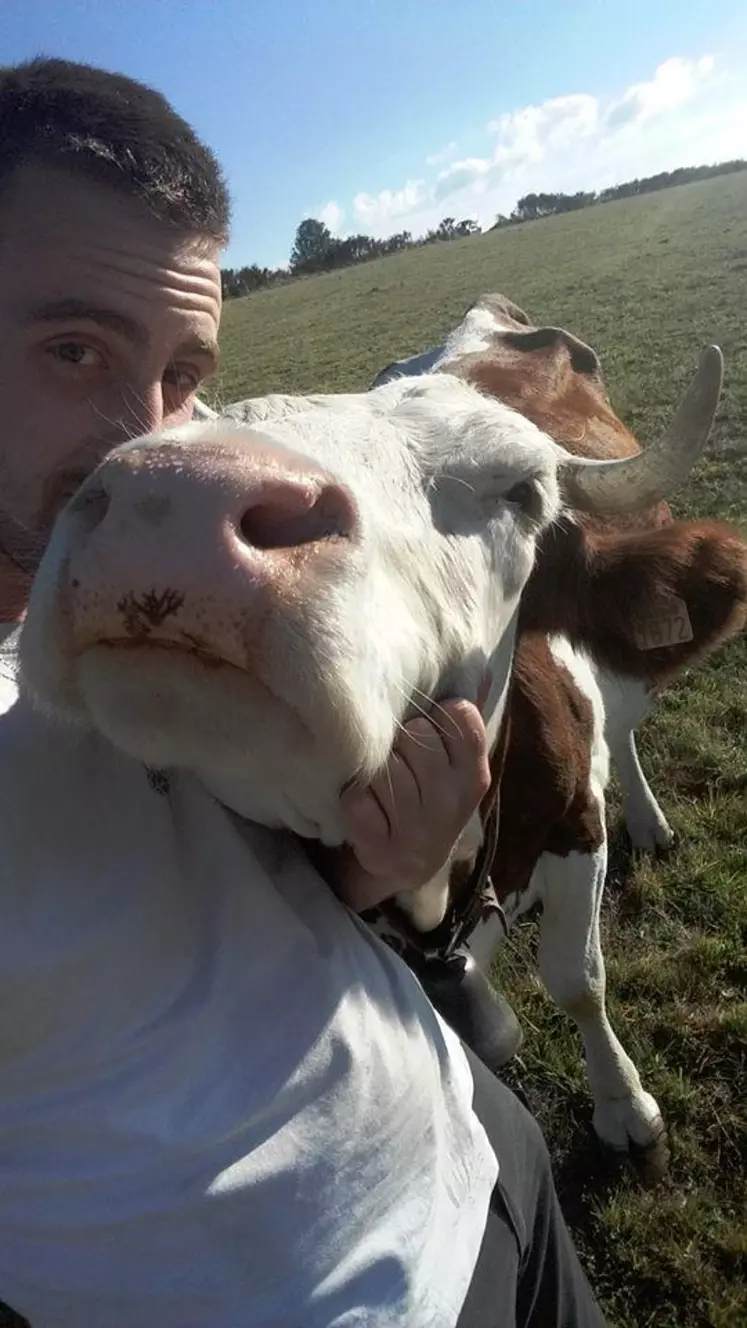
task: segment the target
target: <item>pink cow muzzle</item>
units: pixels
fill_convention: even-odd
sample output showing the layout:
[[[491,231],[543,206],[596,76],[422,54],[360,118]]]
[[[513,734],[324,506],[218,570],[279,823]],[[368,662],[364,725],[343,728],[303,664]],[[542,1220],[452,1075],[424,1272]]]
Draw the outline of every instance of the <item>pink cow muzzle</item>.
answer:
[[[67,596],[72,648],[77,654],[99,645],[172,648],[242,668],[251,667],[257,639],[268,616],[296,606],[346,555],[360,528],[356,503],[347,489],[311,460],[254,437],[248,430],[224,430],[211,442],[188,445],[163,441],[132,446],[105,461],[77,494],[67,511],[75,520],[68,561]]]

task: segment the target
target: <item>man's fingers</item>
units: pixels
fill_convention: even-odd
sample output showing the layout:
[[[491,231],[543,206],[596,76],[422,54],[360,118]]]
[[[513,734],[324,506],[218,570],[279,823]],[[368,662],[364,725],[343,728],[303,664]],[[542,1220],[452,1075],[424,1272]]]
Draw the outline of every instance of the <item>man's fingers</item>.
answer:
[[[419,718],[406,724],[396,740],[395,752],[406,765],[412,774],[421,804],[427,802],[431,793],[449,773],[450,759],[439,725],[430,718]]]
[[[367,841],[386,841],[390,834],[388,818],[371,788],[362,788],[358,786],[351,786],[345,790],[341,796],[341,806],[350,842],[360,839]]]
[[[470,793],[474,792],[479,800],[489,789],[491,777],[485,727],[478,709],[468,701],[461,699],[452,699],[444,702],[438,709],[437,716],[442,741],[452,768],[464,781]]]
[[[416,817],[421,814],[422,794],[413,769],[400,753],[399,746],[392,752],[386,766],[373,780],[370,787],[388,822],[390,836],[395,836]]]
[[[341,803],[347,840],[354,852],[360,869],[377,878],[390,877],[402,887],[418,885],[430,879],[448,858],[459,835],[490,786],[490,771],[485,728],[478,708],[463,700],[455,699],[433,708],[432,718],[417,718],[404,726],[386,765],[366,789],[355,785],[342,792]],[[364,893],[376,889],[366,880]],[[350,889],[357,874],[353,871],[349,883]]]
[[[420,792],[412,772],[404,761],[394,753],[384,770],[377,775],[367,789],[349,789],[341,797],[348,839],[362,867],[377,876],[389,872],[396,863],[402,842],[408,843],[414,827],[418,827],[422,813]]]

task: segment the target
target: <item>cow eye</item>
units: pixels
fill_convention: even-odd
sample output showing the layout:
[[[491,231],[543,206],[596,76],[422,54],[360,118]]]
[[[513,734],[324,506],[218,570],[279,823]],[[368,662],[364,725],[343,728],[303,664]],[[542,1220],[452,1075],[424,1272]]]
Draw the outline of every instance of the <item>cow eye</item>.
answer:
[[[536,520],[541,514],[542,507],[540,494],[535,480],[523,480],[513,486],[505,494],[505,500],[510,504],[519,508],[524,515]]]

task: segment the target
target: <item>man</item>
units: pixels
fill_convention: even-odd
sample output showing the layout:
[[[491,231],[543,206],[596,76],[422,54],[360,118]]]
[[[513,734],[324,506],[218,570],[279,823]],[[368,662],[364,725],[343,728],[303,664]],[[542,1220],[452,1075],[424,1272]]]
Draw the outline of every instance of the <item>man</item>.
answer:
[[[2,254],[0,419],[13,422],[8,447],[0,447],[0,547],[12,560],[0,584],[7,620],[12,621],[24,603],[29,577],[58,508],[109,449],[124,439],[189,420],[200,384],[216,370],[221,299],[219,256],[228,234],[229,198],[214,156],[187,138],[154,93],[151,112],[133,102],[129,80],[108,79],[109,115],[119,117],[121,141],[116,150],[98,149],[88,96],[96,93],[98,73],[79,68],[75,97],[64,100],[71,146],[52,147],[62,91],[50,85],[45,66],[5,77],[5,106],[0,117],[0,188],[7,194],[0,242]],[[440,867],[480,796],[488,776],[481,719],[472,706],[447,702],[460,742],[454,779],[439,779],[445,756],[436,730],[421,721],[410,727],[410,739],[372,790],[349,790],[350,837],[359,854],[349,862],[341,891],[359,911],[380,901],[411,876],[417,885]],[[451,1006],[465,1005],[468,1029],[485,1028],[484,1044],[500,1064],[515,1050],[520,1033],[513,1013],[458,955],[448,964],[427,965],[422,980],[433,974],[437,1000],[445,994]],[[128,163],[129,138],[140,134],[151,156],[135,177]],[[162,120],[172,126],[168,149],[157,141]],[[67,189],[71,164],[82,182],[74,191]],[[392,794],[400,811],[393,837]],[[39,123],[51,122],[41,139]]]
[[[468,1055],[430,1007],[413,975],[331,893],[298,850],[230,817],[193,779],[180,777],[172,797],[99,738],[81,739],[33,715],[15,693],[13,635],[0,662],[0,937],[0,1293],[39,1328],[267,1328],[406,1325],[410,1328],[601,1322],[561,1221],[542,1138],[516,1101]],[[31,577],[59,507],[110,448],[130,437],[189,419],[201,383],[215,369],[220,305],[219,255],[228,231],[228,196],[215,159],[160,96],[127,79],[57,60],[0,70],[0,614],[7,634],[22,619]],[[409,726],[380,781],[344,794],[352,852],[337,889],[357,910],[432,876],[482,795],[488,779],[484,732],[476,709],[455,700],[449,753],[426,720]],[[38,806],[41,824],[31,850],[17,829]]]

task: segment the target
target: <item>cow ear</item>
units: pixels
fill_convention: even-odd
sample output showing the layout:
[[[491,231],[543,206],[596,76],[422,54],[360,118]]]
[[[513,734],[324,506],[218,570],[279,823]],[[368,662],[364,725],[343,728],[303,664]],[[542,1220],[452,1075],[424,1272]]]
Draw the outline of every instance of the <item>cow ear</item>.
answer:
[[[510,406],[558,441],[583,454],[584,420],[600,414],[609,419],[609,427],[627,432],[611,411],[598,355],[592,348],[564,329],[552,327],[522,329],[518,327],[496,330],[485,349],[466,354],[445,366],[445,370],[472,384],[485,394]],[[580,426],[581,438],[575,438]]]
[[[483,294],[465,311],[464,318],[466,318],[473,309],[483,309],[494,316],[497,326],[504,327],[509,324],[515,324],[518,330],[525,327],[529,329],[533,326],[528,315],[510,299],[501,293]]]
[[[593,349],[567,330],[555,327],[545,327],[524,331],[504,331],[499,334],[500,340],[508,348],[530,355],[537,352],[545,352],[545,359],[555,363],[559,369],[564,363],[569,364],[572,372],[602,380],[601,363],[597,354]]]

